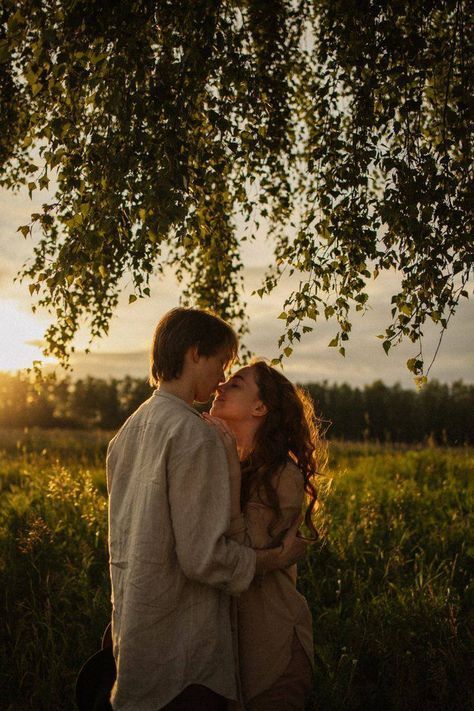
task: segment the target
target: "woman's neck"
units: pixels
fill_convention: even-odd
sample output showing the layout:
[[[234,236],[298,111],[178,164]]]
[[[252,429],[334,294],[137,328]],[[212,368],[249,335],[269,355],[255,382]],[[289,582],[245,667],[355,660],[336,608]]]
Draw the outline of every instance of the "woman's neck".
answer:
[[[230,421],[226,423],[232,431],[236,439],[237,448],[239,456],[239,460],[242,461],[248,457],[252,451],[254,446],[255,433],[257,428],[253,422],[246,422]]]

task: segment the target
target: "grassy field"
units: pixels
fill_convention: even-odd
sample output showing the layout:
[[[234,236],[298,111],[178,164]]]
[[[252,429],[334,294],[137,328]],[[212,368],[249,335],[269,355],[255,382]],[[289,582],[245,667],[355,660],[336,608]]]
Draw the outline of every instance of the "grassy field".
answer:
[[[402,711],[410,709],[436,711],[474,709],[473,661],[474,585],[473,579],[474,543],[471,536],[473,503],[474,451],[465,449],[388,447],[377,444],[330,445],[330,469],[321,485],[321,524],[326,532],[323,542],[314,546],[307,560],[300,565],[300,586],[313,612],[316,662],[315,686],[310,708],[320,710]],[[74,707],[73,692],[75,677],[83,661],[99,648],[101,635],[111,613],[106,544],[107,517],[104,475],[104,453],[109,434],[97,432],[4,431],[0,433],[0,590],[2,617],[0,632],[0,709],[7,711],[71,711]]]

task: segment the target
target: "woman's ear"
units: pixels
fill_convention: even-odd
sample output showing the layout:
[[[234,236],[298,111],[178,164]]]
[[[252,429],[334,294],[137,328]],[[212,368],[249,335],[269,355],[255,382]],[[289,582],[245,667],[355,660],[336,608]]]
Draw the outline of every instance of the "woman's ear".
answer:
[[[257,417],[261,417],[266,415],[268,411],[268,409],[266,405],[260,400],[259,400],[253,408],[252,410],[252,414]]]

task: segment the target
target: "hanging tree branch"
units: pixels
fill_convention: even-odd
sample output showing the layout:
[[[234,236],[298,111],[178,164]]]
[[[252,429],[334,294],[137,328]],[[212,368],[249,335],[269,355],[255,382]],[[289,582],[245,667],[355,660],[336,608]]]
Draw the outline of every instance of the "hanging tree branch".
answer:
[[[183,300],[214,309],[246,330],[245,310],[241,300],[242,265],[235,214],[249,222],[254,214],[268,217],[276,260],[258,291],[262,297],[274,289],[284,270],[301,272],[300,287],[287,296],[282,317],[286,329],[280,340],[283,356],[322,317],[338,325],[332,343],[343,355],[350,336],[352,312],[366,309],[368,280],[382,271],[396,267],[401,277],[400,291],[392,296],[392,320],[382,337],[385,352],[403,337],[419,341],[427,317],[445,328],[469,278],[473,256],[471,130],[469,110],[472,40],[464,30],[464,1],[399,3],[291,0],[198,1],[110,0],[104,13],[102,1],[3,0],[0,27],[0,113],[5,130],[0,135],[1,184],[13,190],[25,184],[31,193],[47,188],[54,177],[57,187],[52,200],[19,229],[24,235],[39,234],[32,259],[22,270],[39,305],[46,306],[56,318],[46,334],[47,351],[67,362],[80,321],[88,316],[92,338],[106,333],[124,274],[132,277],[135,298],[150,295],[149,277],[171,265],[185,282]],[[422,358],[409,359],[407,366],[417,374],[424,372]]]

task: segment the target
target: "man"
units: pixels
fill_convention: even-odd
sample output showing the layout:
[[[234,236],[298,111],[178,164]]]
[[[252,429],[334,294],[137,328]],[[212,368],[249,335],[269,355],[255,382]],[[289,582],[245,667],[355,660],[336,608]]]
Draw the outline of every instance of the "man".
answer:
[[[241,514],[231,511],[229,472],[225,449],[216,431],[208,426],[192,406],[193,402],[206,402],[224,379],[224,369],[236,356],[238,339],[229,325],[215,315],[195,309],[176,308],[166,314],[156,328],[151,357],[151,383],[158,389],[126,422],[108,446],[107,475],[109,498],[109,543],[112,590],[112,637],[118,676],[110,698],[114,711],[203,710],[225,709],[227,700],[238,698],[230,615],[230,598],[247,589],[255,575],[290,565],[305,551],[305,545],[296,535],[297,523],[290,530],[281,549],[256,551],[227,538],[243,524]]]

